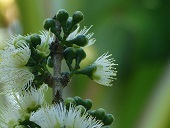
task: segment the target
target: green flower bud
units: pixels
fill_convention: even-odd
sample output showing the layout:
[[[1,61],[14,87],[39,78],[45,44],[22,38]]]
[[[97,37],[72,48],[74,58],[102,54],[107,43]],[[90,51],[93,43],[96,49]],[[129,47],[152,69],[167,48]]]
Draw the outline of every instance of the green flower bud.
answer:
[[[103,119],[102,121],[104,124],[105,125],[111,125],[113,123],[114,119],[113,115],[111,114],[106,114]]]
[[[95,117],[96,111],[97,110],[89,110],[88,113],[89,114],[93,117]]]
[[[48,57],[47,63],[50,68],[53,68],[54,64],[52,63],[54,63],[52,58],[50,57]]]
[[[72,17],[69,17],[67,20],[66,25],[67,31],[70,32],[74,26],[73,27],[72,20],[73,20]]]
[[[51,28],[51,31],[54,27],[55,29],[55,20],[51,18],[46,18],[48,19],[45,19],[43,24],[45,29],[48,30]]]
[[[98,110],[97,108],[95,115],[97,119],[101,120],[105,117],[106,113],[106,112],[103,108],[99,108]]]
[[[76,65],[78,68],[80,63],[84,58],[85,60],[86,55],[85,51],[81,48],[77,48],[76,51]]]
[[[88,41],[85,35],[79,35],[74,38],[74,39],[66,41],[66,46],[68,44],[72,44],[73,45],[74,44],[81,47],[86,46],[88,43]]]
[[[83,101],[84,102],[82,98],[78,96],[76,96],[73,98],[76,102],[76,105],[83,105]]]
[[[66,27],[66,23],[69,16],[68,12],[66,10],[62,9],[58,11],[57,14],[57,18],[59,22],[60,22],[62,27],[65,28]]]
[[[73,16],[73,23],[74,25],[82,21],[84,17],[83,13],[80,11],[76,11],[75,13],[74,11],[72,18]]]
[[[75,49],[72,47],[67,47],[64,51],[63,55],[65,60],[66,60],[66,62],[70,70],[72,70],[71,65],[73,60],[75,59],[76,55]]]
[[[41,39],[39,35],[38,34],[35,34],[31,35],[30,39],[34,48],[36,48],[37,45],[41,44]]]
[[[81,111],[81,115],[82,114],[86,112],[86,108],[82,105],[79,105],[75,107]]]
[[[92,100],[89,99],[85,99],[83,103],[83,105],[87,110],[91,109],[92,105]]]
[[[67,109],[69,109],[70,105],[75,105],[76,104],[75,100],[71,97],[69,97],[65,99],[64,104],[65,105]]]

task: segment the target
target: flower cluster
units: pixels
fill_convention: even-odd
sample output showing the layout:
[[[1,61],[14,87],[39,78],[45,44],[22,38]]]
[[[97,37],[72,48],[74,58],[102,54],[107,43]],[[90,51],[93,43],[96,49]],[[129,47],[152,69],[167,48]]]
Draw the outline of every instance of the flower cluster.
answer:
[[[103,124],[98,120],[97,120],[91,116],[90,116],[86,113],[81,114],[81,110],[74,107],[75,106],[70,106],[69,110],[67,110],[65,106],[61,103],[59,103],[59,104],[51,106],[47,106],[44,108],[39,109],[39,110],[34,113],[31,114],[30,121],[32,121],[39,125],[42,128],[60,128],[64,127],[69,128],[101,128]]]
[[[48,31],[40,31],[40,34],[32,34],[24,36],[19,35],[11,36],[11,38],[5,42],[5,48],[0,50],[0,84],[3,90],[0,94],[5,94],[8,100],[4,106],[0,108],[0,127],[5,128],[47,128],[99,128],[110,125],[114,119],[112,114],[106,114],[104,109],[100,108],[96,110],[90,110],[92,106],[92,101],[88,99],[83,100],[77,96],[73,98],[69,97],[64,100],[61,95],[63,88],[67,86],[70,80],[74,75],[78,75],[80,74],[85,75],[95,82],[105,86],[111,86],[116,74],[114,59],[110,58],[112,54],[105,53],[101,56],[92,64],[82,69],[80,66],[81,61],[86,58],[86,54],[83,48],[89,46],[95,43],[96,39],[93,37],[94,33],[89,33],[91,26],[89,28],[85,27],[80,31],[80,23],[84,17],[82,12],[78,11],[73,13],[72,17],[70,17],[66,10],[61,9],[54,17],[45,19],[44,24],[44,28]],[[52,88],[53,94],[53,105],[50,105],[46,102],[44,94],[48,89],[48,87]],[[61,71],[62,59],[64,59],[70,71],[63,72]],[[53,74],[50,68],[52,68]]]

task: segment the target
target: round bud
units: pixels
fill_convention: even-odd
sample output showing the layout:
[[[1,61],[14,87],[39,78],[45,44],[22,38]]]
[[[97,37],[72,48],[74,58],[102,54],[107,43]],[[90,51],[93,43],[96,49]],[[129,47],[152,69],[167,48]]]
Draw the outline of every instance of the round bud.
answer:
[[[101,120],[105,117],[106,113],[106,111],[102,108],[100,108],[96,110],[96,114],[95,115],[97,119]]]
[[[43,24],[45,29],[48,30],[51,28],[51,29],[55,28],[55,20],[51,18],[46,18],[48,19],[45,19]]]
[[[72,62],[76,55],[75,49],[72,47],[68,47],[64,50],[63,57],[64,55],[64,59],[65,59],[67,64],[72,64]]]
[[[76,66],[79,66],[80,62],[86,57],[86,55],[85,51],[81,48],[77,48],[76,51]]]
[[[81,47],[86,46],[88,43],[88,41],[85,35],[79,35],[77,36],[73,39],[68,41],[68,43],[74,44]]]
[[[81,111],[81,114],[85,113],[86,109],[84,106],[80,105],[76,106],[76,108]]]
[[[97,110],[89,110],[88,113],[89,114],[93,117],[95,117],[96,111]]]
[[[91,109],[92,105],[92,100],[89,99],[85,99],[83,103],[83,105],[87,110]]]
[[[72,18],[73,16],[73,23],[76,24],[82,21],[84,17],[83,13],[80,11],[76,11],[75,13],[74,11]]]
[[[76,101],[76,105],[83,105],[83,101],[81,97],[77,96],[76,95],[73,99]]]
[[[34,48],[36,48],[37,45],[41,44],[41,39],[39,35],[38,34],[35,34],[31,35],[30,39]]]
[[[68,12],[66,10],[62,9],[60,9],[57,13],[57,17],[58,21],[62,24],[61,25],[65,25],[67,20],[69,16]],[[64,26],[64,27],[65,27],[66,26]]]
[[[113,123],[114,119],[113,115],[111,114],[106,114],[103,119],[102,121],[104,124],[105,125],[111,125]]]
[[[53,59],[50,57],[48,57],[47,63],[50,68],[53,68],[54,64],[53,63]]]
[[[75,100],[71,97],[69,97],[65,99],[64,103],[66,107],[66,109],[69,109],[70,105],[75,105],[76,104]]]
[[[69,17],[66,22],[66,27],[69,33],[71,31],[74,26],[73,27],[72,20],[73,20],[72,17]]]

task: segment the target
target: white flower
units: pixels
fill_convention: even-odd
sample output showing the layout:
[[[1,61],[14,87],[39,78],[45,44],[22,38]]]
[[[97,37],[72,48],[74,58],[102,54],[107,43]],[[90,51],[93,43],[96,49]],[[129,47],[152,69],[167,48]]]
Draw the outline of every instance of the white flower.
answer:
[[[88,38],[88,43],[85,47],[89,46],[93,44],[95,44],[93,43],[97,40],[96,39],[91,37],[95,34],[93,33],[91,33],[87,34],[90,29],[91,29],[92,25],[88,28],[85,26],[84,29],[82,29],[79,33],[78,31],[80,27],[80,25],[78,25],[77,29],[68,36],[66,40],[68,41],[73,39],[77,37],[78,35],[82,35],[86,36],[87,40]]]
[[[24,111],[30,113],[28,112],[33,111],[37,109],[43,105],[45,101],[44,98],[44,92],[47,91],[48,87],[46,84],[44,84],[38,89],[36,89],[32,87],[30,87],[30,89],[26,91],[24,90],[18,94],[19,93],[15,93],[15,92],[10,94],[9,97],[10,101],[9,102],[11,101],[14,105],[19,107],[20,108]]]
[[[0,83],[4,84],[3,89],[4,87],[4,91],[11,92],[11,90],[16,91],[20,90],[21,89],[29,87],[34,78],[34,75],[30,72],[28,67],[26,66],[25,66],[29,60],[31,53],[31,52],[28,45],[24,40],[19,40],[21,41],[17,43],[15,47],[14,44],[14,43],[18,36],[14,37],[11,37],[7,43],[6,47],[2,50],[0,50]]]
[[[29,118],[29,116],[32,111],[36,111],[37,109],[43,105],[44,101],[44,91],[47,91],[48,86],[45,84],[44,84],[37,90],[32,87],[28,90],[27,91],[23,90],[22,94],[19,94],[15,92],[12,93],[7,95],[9,99],[8,100],[10,101],[7,101],[6,106],[0,108],[0,127],[3,128],[11,128],[19,124],[19,121],[23,120],[24,121],[23,119]],[[23,117],[25,116],[26,118]]]
[[[109,56],[107,51],[107,53],[105,53],[97,59],[94,63],[87,67],[81,70],[82,71],[77,71],[76,74],[83,74],[88,76],[89,78],[102,85],[108,86],[112,86],[111,82],[115,79],[117,78],[115,78],[117,71],[114,71],[117,69],[113,67],[116,65],[118,65],[113,62],[116,61],[112,58],[110,59],[108,58],[112,55],[110,54]]]
[[[83,114],[81,114],[81,111],[75,107],[71,106],[68,111],[67,109],[66,111],[66,107],[61,103],[54,105],[50,107],[50,106],[45,107],[47,108],[42,108],[35,112],[31,114],[30,119],[30,121],[32,121],[37,124],[42,128],[60,128],[64,127],[69,128],[101,128],[103,124],[104,123],[102,123],[89,115],[85,113]]]
[[[7,105],[6,103],[6,106],[0,108],[0,127],[3,128],[11,128],[16,125],[18,124],[19,120],[24,114],[25,113],[20,113],[19,109],[17,107],[13,106],[12,105],[8,103]]]
[[[115,79],[117,78],[113,78],[116,76],[117,70],[116,72],[114,66],[118,64],[115,64],[114,61],[116,61],[112,58],[110,59],[108,58],[112,55],[110,54],[109,56],[107,51],[107,53],[105,53],[96,60],[92,65],[96,65],[97,69],[93,72],[93,76],[92,76],[94,81],[102,85],[108,86],[112,86],[111,82]]]

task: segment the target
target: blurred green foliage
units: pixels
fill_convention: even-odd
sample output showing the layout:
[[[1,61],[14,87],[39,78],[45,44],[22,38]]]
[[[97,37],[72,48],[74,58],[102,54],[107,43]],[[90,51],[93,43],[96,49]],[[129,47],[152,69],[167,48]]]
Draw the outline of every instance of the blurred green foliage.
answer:
[[[96,34],[94,36],[97,40],[90,54],[95,56],[96,58],[108,50],[112,54],[118,64],[117,68],[118,72],[117,80],[114,82],[112,87],[104,87],[96,84],[83,76],[75,76],[71,82],[70,87],[67,87],[67,91],[65,91],[65,96],[72,96],[79,95],[85,98],[89,98],[93,100],[95,105],[94,108],[102,107],[114,115],[116,120],[112,127],[117,128],[137,128],[136,125],[138,124],[149,98],[157,87],[157,82],[161,79],[170,56],[170,19],[169,15],[170,9],[170,2],[167,0],[162,1],[160,0],[128,0],[130,1],[122,0],[108,0],[104,1],[94,0],[53,0],[16,0],[20,15],[20,19],[23,26],[24,34],[36,32],[43,29],[43,20],[48,17],[53,17],[59,9],[64,8],[72,15],[73,12],[79,10],[83,12],[85,16],[85,19],[81,25],[89,26],[92,24],[94,27],[90,30]],[[167,128],[170,124],[170,122],[166,122],[162,121]],[[97,52],[97,56],[93,53]],[[156,124],[160,122],[152,122]]]

